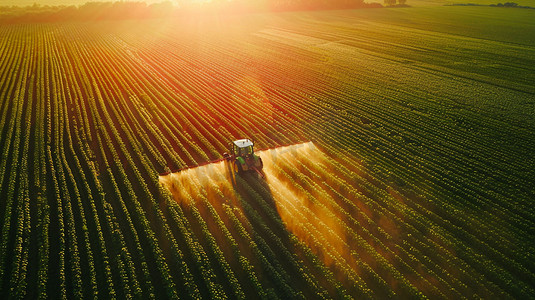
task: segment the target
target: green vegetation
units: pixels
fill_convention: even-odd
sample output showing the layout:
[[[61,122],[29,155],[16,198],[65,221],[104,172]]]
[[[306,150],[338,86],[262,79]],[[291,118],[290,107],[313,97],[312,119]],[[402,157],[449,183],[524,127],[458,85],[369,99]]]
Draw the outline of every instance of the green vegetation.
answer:
[[[350,10],[151,20],[5,24],[0,29],[0,298],[70,299],[83,297],[160,299],[413,298],[535,298],[535,210],[532,202],[535,198],[535,10],[486,7],[436,6],[372,10]],[[249,174],[230,180],[224,164],[208,167],[211,173],[193,169],[162,179],[157,174],[220,158],[230,140],[253,137],[257,149],[312,140],[316,148],[259,152],[265,163],[266,180]]]

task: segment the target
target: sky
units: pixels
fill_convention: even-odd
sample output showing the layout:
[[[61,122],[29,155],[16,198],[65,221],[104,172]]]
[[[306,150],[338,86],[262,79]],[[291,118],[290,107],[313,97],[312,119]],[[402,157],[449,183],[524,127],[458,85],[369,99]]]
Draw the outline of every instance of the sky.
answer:
[[[113,0],[98,0],[99,1],[91,0],[0,0],[0,6],[10,6],[14,5],[21,6],[33,5],[35,3],[42,5],[81,5],[87,2],[107,2]],[[155,3],[162,2],[165,0],[129,0],[134,2],[143,1],[149,3]],[[176,3],[175,0],[170,1]],[[112,1],[114,2],[117,0]]]

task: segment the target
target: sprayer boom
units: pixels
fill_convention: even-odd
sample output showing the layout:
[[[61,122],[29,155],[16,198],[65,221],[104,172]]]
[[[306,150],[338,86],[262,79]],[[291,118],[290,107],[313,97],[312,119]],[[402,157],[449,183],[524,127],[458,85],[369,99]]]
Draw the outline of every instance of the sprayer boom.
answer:
[[[263,172],[263,162],[261,157],[255,153],[253,141],[248,139],[240,139],[229,144],[229,152],[223,153],[223,158],[218,159],[202,163],[196,166],[186,167],[176,170],[169,169],[165,172],[159,174],[163,176],[193,168],[197,168],[205,165],[217,163],[223,161],[230,163],[232,168],[236,174],[240,174],[251,171],[259,174],[262,178],[266,178]],[[259,150],[257,152],[265,151],[283,147],[298,146],[301,144],[290,144],[288,145],[279,145],[277,146]]]

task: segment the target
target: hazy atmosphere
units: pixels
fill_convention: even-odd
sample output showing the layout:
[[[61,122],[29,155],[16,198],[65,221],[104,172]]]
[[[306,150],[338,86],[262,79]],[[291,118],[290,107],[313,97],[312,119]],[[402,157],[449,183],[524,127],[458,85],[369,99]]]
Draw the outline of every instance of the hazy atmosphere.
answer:
[[[0,6],[10,6],[14,5],[19,6],[26,6],[35,4],[44,5],[51,5],[55,6],[64,5],[80,5],[84,4],[88,2],[119,2],[117,1],[108,1],[104,0],[100,1],[82,0],[0,0]],[[144,2],[149,4],[154,3],[164,2],[164,0],[146,0],[142,1],[134,1],[137,2]],[[175,0],[168,0],[176,5],[177,1]]]
[[[0,299],[425,299],[535,299],[535,13],[534,0],[376,0],[238,0],[176,6],[164,3],[60,1],[0,1],[0,100]],[[37,7],[5,7],[13,4]]]

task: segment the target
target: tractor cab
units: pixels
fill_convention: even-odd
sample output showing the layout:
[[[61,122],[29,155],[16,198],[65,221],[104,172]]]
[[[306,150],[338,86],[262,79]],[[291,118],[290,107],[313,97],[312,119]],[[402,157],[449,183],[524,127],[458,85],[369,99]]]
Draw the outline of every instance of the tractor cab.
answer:
[[[253,146],[253,142],[247,139],[244,139],[235,141],[231,144],[232,148],[232,152],[234,156],[239,157],[237,156],[242,156],[244,157],[250,155],[254,153]]]
[[[230,144],[230,154],[225,152],[224,156],[228,161],[233,163],[233,168],[236,173],[241,173],[245,171],[256,171],[260,173],[260,171],[263,167],[263,163],[261,158],[254,153],[254,144],[252,140],[246,139],[237,140]]]

